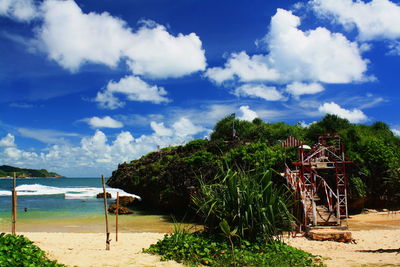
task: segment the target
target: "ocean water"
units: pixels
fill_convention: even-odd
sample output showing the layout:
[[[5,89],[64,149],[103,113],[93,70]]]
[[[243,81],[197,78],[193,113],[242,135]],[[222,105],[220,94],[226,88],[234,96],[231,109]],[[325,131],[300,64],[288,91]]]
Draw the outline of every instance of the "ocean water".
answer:
[[[19,178],[17,180],[18,212],[37,212],[39,211],[51,213],[65,213],[63,215],[83,213],[96,213],[103,210],[103,199],[97,199],[96,196],[98,193],[103,192],[101,178]],[[0,215],[9,212],[11,208],[11,194],[13,179],[0,179]],[[107,188],[107,192],[111,193],[112,196],[115,200],[117,192],[122,196],[136,196],[117,189]],[[114,200],[108,200],[110,203]]]
[[[17,209],[18,213],[17,218],[17,229],[24,231],[58,231],[63,232],[67,231],[84,232],[94,232],[103,231],[104,221],[104,204],[103,199],[96,199],[98,193],[103,192],[101,178],[18,178],[16,187],[18,199]],[[167,231],[171,226],[168,220],[164,216],[158,215],[143,215],[138,212],[132,215],[128,215],[120,216],[121,229],[127,231],[148,231],[163,232]],[[13,179],[0,179],[0,231],[9,231],[11,223],[11,209],[12,205],[11,194]],[[136,196],[117,189],[107,188],[107,192],[111,193],[113,199],[108,199],[108,204],[114,202],[118,191],[120,196]],[[110,215],[111,218],[115,216]]]

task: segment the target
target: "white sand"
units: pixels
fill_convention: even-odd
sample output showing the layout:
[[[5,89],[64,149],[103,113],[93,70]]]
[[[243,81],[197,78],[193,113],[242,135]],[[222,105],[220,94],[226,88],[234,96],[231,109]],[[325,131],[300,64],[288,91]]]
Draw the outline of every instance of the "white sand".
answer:
[[[174,261],[160,262],[158,256],[141,253],[143,249],[163,238],[163,233],[120,233],[118,242],[115,242],[115,237],[113,233],[110,252],[105,250],[105,235],[100,233],[51,233],[29,232],[23,234],[33,241],[47,253],[49,257],[67,265],[84,267],[89,266],[182,266]],[[377,266],[389,265],[394,266],[400,266],[400,211],[395,214],[382,213],[364,214],[353,216],[349,221],[350,229],[357,244],[348,244],[329,241],[311,241],[302,237],[286,238],[288,244],[325,258],[323,262],[330,266],[368,266],[372,265]]]
[[[111,249],[108,251],[105,250],[105,234],[93,233],[48,233],[32,232],[30,233],[18,233],[24,235],[45,251],[50,259],[55,259],[59,262],[71,266],[78,266],[82,267],[93,266],[169,266],[183,266],[173,261],[161,262],[158,256],[142,253],[142,248],[148,248],[150,244],[156,243],[160,238],[161,240],[164,234],[156,233],[123,233],[119,234],[118,242],[115,242],[115,236],[111,236]]]
[[[290,238],[285,240],[288,244],[303,250],[327,258],[323,262],[329,266],[360,266],[364,264],[364,266],[380,266],[384,265],[395,266],[400,266],[400,211],[394,213],[380,212],[351,216],[349,220],[349,228],[357,244],[348,244],[331,241],[314,241],[308,240],[303,237]]]
[[[400,230],[361,230],[361,231],[352,231],[352,237],[356,240],[356,244],[333,242],[335,241],[314,241],[308,240],[303,237],[290,238],[285,240],[287,244],[311,253],[315,255],[319,255],[326,259],[322,261],[329,266],[359,266],[364,264],[368,265],[389,265],[400,266]],[[380,249],[384,252],[379,252]]]

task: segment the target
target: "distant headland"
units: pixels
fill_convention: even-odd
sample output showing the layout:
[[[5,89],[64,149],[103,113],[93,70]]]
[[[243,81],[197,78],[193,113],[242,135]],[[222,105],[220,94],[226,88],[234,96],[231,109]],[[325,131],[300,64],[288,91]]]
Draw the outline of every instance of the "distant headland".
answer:
[[[17,177],[20,178],[36,177],[43,178],[51,178],[49,177],[59,178],[64,177],[54,172],[49,172],[45,169],[38,169],[40,170],[34,169],[20,168],[6,165],[2,165],[1,167],[0,165],[0,178],[14,177],[13,176],[15,171]]]

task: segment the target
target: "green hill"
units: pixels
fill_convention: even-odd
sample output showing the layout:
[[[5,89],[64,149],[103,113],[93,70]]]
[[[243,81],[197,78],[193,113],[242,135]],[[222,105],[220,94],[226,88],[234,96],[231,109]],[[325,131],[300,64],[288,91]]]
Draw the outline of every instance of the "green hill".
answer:
[[[5,177],[10,176],[11,178],[14,174],[15,171],[17,177],[62,177],[62,176],[58,174],[53,172],[49,172],[45,169],[42,169],[38,170],[34,169],[20,168],[6,165],[2,165],[1,167],[0,165],[0,177]]]
[[[256,119],[251,122],[239,120],[229,116],[221,120],[216,124],[209,140],[194,140],[183,146],[164,148],[157,152],[153,152],[129,163],[120,164],[107,182],[109,186],[118,188],[140,195],[144,201],[138,203],[145,207],[174,212],[185,211],[189,207],[193,193],[197,191],[200,177],[203,182],[212,181],[220,169],[226,166],[237,166],[242,169],[255,170],[260,167],[272,168],[278,172],[283,172],[285,164],[297,160],[298,154],[296,148],[285,149],[280,146],[281,142],[290,136],[294,136],[305,144],[316,144],[318,136],[325,133],[339,133],[346,150],[346,157],[354,162],[347,167],[349,202],[359,199],[364,199],[366,207],[372,207],[381,208],[391,206],[400,206],[400,138],[395,136],[387,125],[382,122],[376,122],[370,125],[352,124],[347,119],[342,119],[334,115],[327,115],[321,121],[314,123],[307,127],[302,127],[298,124],[290,125],[281,122],[275,123],[264,123],[261,119]],[[283,179],[277,176],[275,182],[283,182]],[[232,136],[233,125],[237,136]]]

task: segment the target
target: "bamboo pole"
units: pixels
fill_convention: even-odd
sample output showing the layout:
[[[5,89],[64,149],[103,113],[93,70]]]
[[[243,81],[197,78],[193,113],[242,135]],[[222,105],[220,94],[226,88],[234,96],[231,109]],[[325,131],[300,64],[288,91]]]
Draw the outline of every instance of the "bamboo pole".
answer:
[[[17,200],[16,183],[16,174],[14,171],[13,182],[12,199],[12,234],[15,235],[16,235],[16,228],[17,210]]]
[[[118,241],[118,221],[119,205],[119,192],[117,192],[116,203],[116,210],[115,215],[116,213],[116,241]]]
[[[108,224],[108,217],[107,202],[107,198],[105,184],[104,175],[101,176],[102,180],[103,191],[104,197],[103,195],[104,203],[105,214],[106,226],[106,250],[110,250],[110,234]]]

